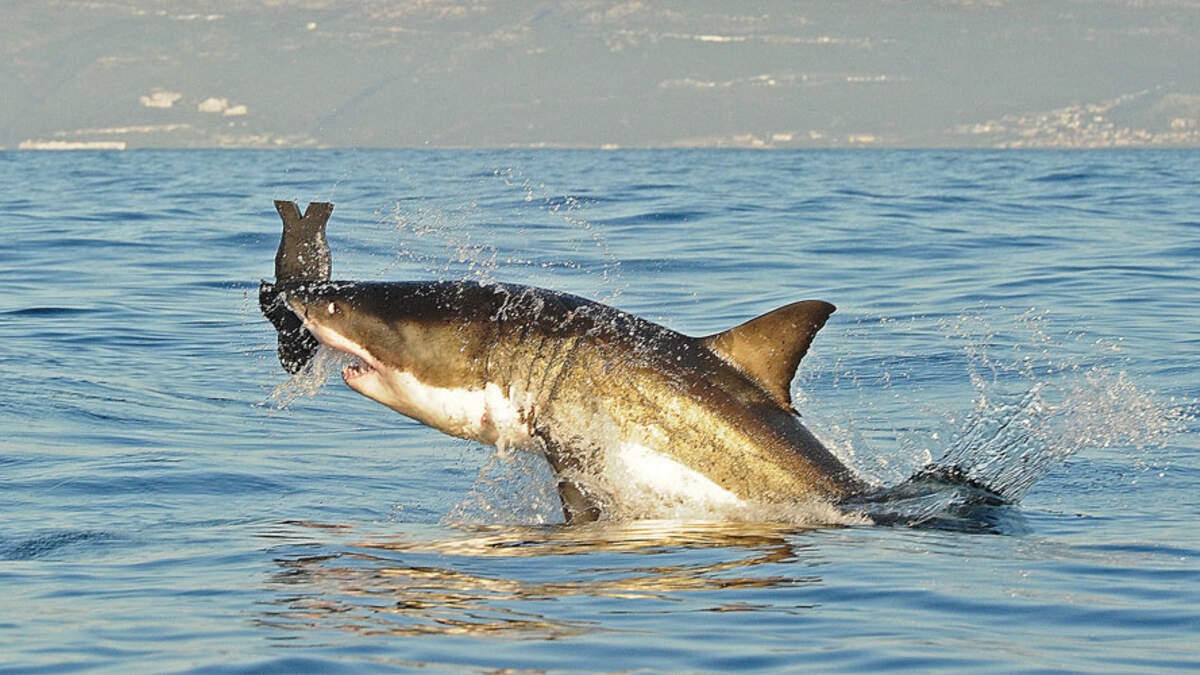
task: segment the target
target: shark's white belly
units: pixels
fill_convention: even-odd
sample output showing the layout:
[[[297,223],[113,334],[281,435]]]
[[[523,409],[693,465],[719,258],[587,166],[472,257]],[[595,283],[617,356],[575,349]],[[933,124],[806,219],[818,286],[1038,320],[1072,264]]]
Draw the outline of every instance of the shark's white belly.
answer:
[[[624,442],[607,452],[605,464],[606,482],[625,497],[634,497],[630,501],[669,507],[686,504],[689,508],[712,509],[742,505],[743,501],[735,494],[719,485],[701,473],[660,452],[635,442]]]
[[[422,382],[409,372],[392,372],[385,378],[392,395],[383,400],[389,407],[448,434],[504,448],[526,448],[534,444],[532,430],[520,406],[498,385],[491,383],[477,389],[436,387]]]
[[[612,427],[596,430],[597,420],[579,420],[579,428],[561,430],[563,436],[582,436],[586,444],[589,428],[596,433],[590,444],[604,459],[584,472],[593,474],[587,481],[604,491],[619,494],[618,503],[639,504],[655,513],[685,505],[690,509],[720,509],[744,504],[743,500],[704,475],[646,444],[644,437],[634,440],[620,437]],[[476,389],[436,387],[423,383],[409,372],[390,371],[380,383],[388,389],[388,396],[374,396],[368,391],[359,390],[404,414],[451,435],[503,448],[526,449],[538,447],[530,422],[526,401],[494,383]],[[659,444],[670,444],[670,439],[658,438]]]

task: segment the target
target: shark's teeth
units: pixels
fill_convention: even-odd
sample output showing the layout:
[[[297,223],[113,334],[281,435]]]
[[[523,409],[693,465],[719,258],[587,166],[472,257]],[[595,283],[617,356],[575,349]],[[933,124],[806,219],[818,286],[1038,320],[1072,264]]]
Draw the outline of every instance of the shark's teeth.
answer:
[[[364,376],[375,371],[370,365],[361,360],[356,360],[356,362],[345,366],[342,372],[344,380],[349,380]]]

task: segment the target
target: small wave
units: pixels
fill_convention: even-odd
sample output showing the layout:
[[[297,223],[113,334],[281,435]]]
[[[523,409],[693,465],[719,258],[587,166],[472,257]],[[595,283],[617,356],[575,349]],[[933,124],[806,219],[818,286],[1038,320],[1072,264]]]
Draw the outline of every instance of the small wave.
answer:
[[[160,244],[110,238],[92,237],[72,237],[64,236],[46,240],[40,244],[48,250],[68,249],[113,250],[125,250],[130,252],[156,250],[161,248]]]
[[[211,246],[213,250],[222,250],[239,248],[256,249],[261,249],[273,244],[271,236],[261,231],[244,231],[246,232],[222,233],[208,236],[204,242],[206,246]]]
[[[851,188],[840,188],[832,191],[835,195],[847,197],[858,197],[870,199],[889,200],[900,199],[904,195],[894,194],[879,193]]]
[[[668,191],[675,190],[686,187],[686,185],[669,183],[639,183],[627,186],[627,190],[634,192],[663,191]]]
[[[596,225],[613,226],[651,224],[669,224],[690,222],[702,220],[708,215],[706,211],[696,210],[669,210],[667,211],[650,211],[627,216],[613,218],[601,219],[594,221]]]
[[[70,316],[93,313],[99,311],[94,308],[77,308],[48,306],[46,307],[32,307],[0,312],[0,314],[8,316],[39,316],[43,317],[66,316]]]
[[[1058,172],[1054,172],[1030,178],[1028,182],[1043,183],[1059,183],[1084,181],[1099,177],[1099,174],[1085,171],[1062,171]]]
[[[109,541],[117,538],[112,534],[104,531],[90,530],[80,530],[76,531],[58,531],[45,533],[6,545],[0,544],[0,559],[7,560],[30,560],[44,558],[64,548],[76,545]]]

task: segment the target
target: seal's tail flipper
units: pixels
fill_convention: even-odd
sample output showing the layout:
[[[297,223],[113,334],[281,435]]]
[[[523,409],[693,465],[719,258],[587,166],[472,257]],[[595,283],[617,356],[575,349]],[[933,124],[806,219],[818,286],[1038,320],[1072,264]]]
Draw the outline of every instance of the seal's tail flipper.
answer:
[[[299,372],[315,355],[318,345],[314,337],[303,328],[301,322],[282,301],[278,286],[289,282],[306,281],[324,282],[331,279],[331,256],[325,234],[325,228],[334,204],[326,202],[311,202],[302,217],[295,202],[276,200],[275,205],[283,221],[283,229],[275,260],[275,282],[262,281],[260,285],[259,302],[262,313],[276,328],[278,335],[278,354],[281,365],[290,373]]]

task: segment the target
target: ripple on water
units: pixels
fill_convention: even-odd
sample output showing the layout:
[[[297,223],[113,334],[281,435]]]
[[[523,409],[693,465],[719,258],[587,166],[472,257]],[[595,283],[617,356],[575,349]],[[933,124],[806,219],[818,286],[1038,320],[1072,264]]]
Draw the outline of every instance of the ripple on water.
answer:
[[[18,540],[8,540],[0,539],[0,560],[28,560],[52,558],[63,553],[63,549],[79,549],[95,544],[110,542],[121,538],[111,532],[96,530],[70,530],[45,532]],[[80,555],[77,550],[70,555]]]

